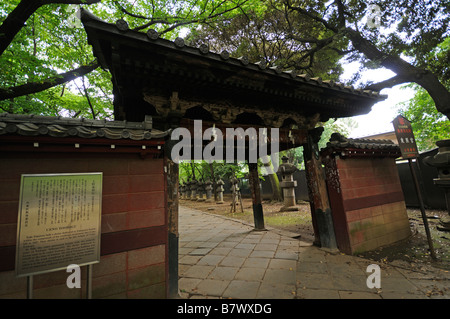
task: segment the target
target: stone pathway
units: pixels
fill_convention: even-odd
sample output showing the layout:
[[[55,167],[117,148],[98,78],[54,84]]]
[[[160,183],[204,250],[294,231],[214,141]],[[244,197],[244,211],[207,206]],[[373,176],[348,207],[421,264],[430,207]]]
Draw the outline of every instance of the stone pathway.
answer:
[[[181,298],[222,298],[245,299],[383,299],[450,298],[450,273],[442,271],[431,277],[421,273],[383,264],[379,265],[381,270],[381,289],[367,287],[367,279],[373,272],[365,272],[372,261],[335,252],[325,251],[311,244],[274,231],[254,231],[252,227],[242,222],[180,206],[179,221],[180,228],[179,251],[179,289]]]

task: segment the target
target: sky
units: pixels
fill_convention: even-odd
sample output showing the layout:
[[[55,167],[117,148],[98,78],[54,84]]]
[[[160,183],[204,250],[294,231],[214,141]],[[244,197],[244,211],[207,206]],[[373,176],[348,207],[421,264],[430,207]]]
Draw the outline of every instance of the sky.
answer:
[[[393,119],[398,115],[399,103],[407,101],[413,97],[414,91],[409,88],[401,88],[403,85],[398,85],[389,89],[383,89],[380,93],[389,97],[385,100],[373,105],[371,112],[365,115],[357,116],[351,118],[356,122],[357,127],[351,131],[348,137],[351,138],[356,138],[394,131],[392,123]],[[362,73],[361,80],[363,82],[370,80],[376,83],[388,79],[395,75],[393,72],[387,69],[378,69],[376,70],[369,70]],[[358,70],[356,62],[344,66],[344,72],[340,80],[348,79]]]

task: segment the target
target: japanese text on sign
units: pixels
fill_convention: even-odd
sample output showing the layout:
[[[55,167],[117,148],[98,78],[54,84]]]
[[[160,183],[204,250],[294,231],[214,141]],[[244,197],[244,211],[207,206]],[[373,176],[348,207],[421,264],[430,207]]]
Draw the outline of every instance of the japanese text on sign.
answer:
[[[398,143],[401,151],[402,157],[406,159],[409,158],[415,158],[419,156],[417,146],[415,140],[413,131],[411,127],[411,123],[405,118],[400,115],[394,119],[393,123]]]
[[[21,276],[57,270],[64,268],[69,264],[86,264],[99,262],[99,251],[102,181],[102,173],[88,173],[86,174],[70,174],[22,175],[18,227],[18,235],[16,255],[16,275]]]

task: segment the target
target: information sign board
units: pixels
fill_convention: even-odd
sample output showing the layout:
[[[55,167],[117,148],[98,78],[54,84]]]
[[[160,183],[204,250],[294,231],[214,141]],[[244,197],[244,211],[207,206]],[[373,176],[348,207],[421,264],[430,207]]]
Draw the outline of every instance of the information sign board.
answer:
[[[419,155],[413,131],[410,123],[407,119],[400,115],[393,120],[393,123],[396,136],[401,152],[403,158],[406,159],[413,158],[417,158]]]
[[[21,183],[17,235],[16,258],[16,275],[20,277],[64,269],[70,264],[85,265],[96,263],[100,261],[100,235],[102,187],[102,173],[76,173],[72,174],[22,174]]]

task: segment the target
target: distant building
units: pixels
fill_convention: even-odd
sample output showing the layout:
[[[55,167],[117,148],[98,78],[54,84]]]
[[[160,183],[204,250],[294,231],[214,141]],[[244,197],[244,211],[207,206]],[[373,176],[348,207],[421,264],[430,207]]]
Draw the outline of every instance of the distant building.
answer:
[[[391,132],[379,133],[373,135],[362,137],[365,139],[374,139],[381,140],[385,139],[393,141],[396,144],[398,144],[397,137],[396,139],[395,131],[389,131]]]

